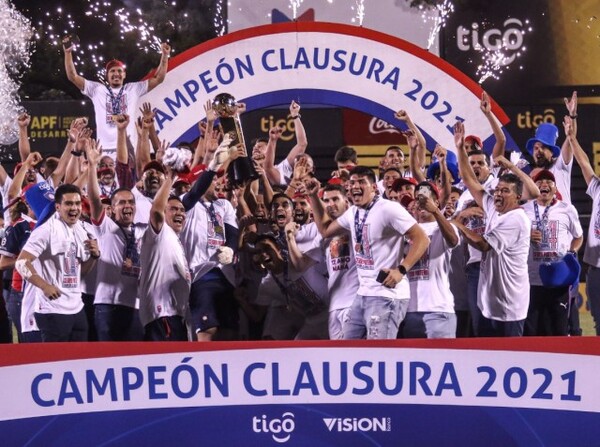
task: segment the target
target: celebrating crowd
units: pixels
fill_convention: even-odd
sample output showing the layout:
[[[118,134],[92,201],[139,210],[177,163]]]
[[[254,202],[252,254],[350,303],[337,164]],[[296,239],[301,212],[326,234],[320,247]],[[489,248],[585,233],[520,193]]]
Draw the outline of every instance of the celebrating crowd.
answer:
[[[197,144],[172,147],[158,139],[151,103],[138,104],[138,98],[164,81],[170,48],[163,43],[160,65],[151,79],[125,84],[126,66],[116,59],[107,63],[105,84],[80,77],[73,64],[72,49],[65,41],[66,76],[94,103],[96,128],[91,130],[85,117],[73,120],[62,157],[44,157],[31,150],[28,137],[29,115],[18,116],[20,159],[11,177],[0,165],[0,187],[4,208],[4,235],[0,248],[0,267],[4,275],[3,297],[7,313],[0,312],[0,338],[10,342],[13,324],[20,342],[82,341],[172,341],[439,338],[474,336],[580,335],[575,302],[580,271],[577,254],[584,241],[577,211],[570,202],[571,174],[574,158],[581,167],[594,206],[583,260],[588,264],[588,302],[599,329],[600,312],[600,222],[597,217],[600,182],[577,138],[577,95],[565,100],[564,143],[558,147],[559,130],[554,124],[541,123],[520,157],[505,157],[505,137],[484,92],[479,106],[496,138],[491,157],[483,151],[481,138],[467,134],[470,119],[454,124],[454,148],[426,148],[426,141],[406,110],[395,113],[409,149],[390,145],[377,171],[358,164],[358,154],[351,146],[340,147],[335,154],[336,169],[328,179],[317,179],[298,103],[292,101],[288,109],[295,128],[296,144],[280,163],[274,164],[281,128],[271,128],[267,139],[257,139],[247,146],[236,144],[220,124],[217,112],[208,100]],[[251,159],[252,175],[240,176],[235,164]],[[244,103],[234,105],[233,118],[243,117]],[[430,165],[426,167],[426,149],[433,151]]]

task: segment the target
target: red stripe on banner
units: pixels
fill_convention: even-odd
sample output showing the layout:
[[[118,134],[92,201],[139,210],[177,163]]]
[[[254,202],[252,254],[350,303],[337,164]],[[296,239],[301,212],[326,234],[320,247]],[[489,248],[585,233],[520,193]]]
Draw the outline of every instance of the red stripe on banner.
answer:
[[[172,353],[227,350],[298,348],[395,348],[477,350],[556,353],[586,355],[600,355],[600,338],[594,337],[525,337],[521,338],[489,338],[422,340],[391,340],[297,341],[224,342],[101,342],[79,343],[49,343],[6,345],[0,345],[0,367],[27,364],[69,360]]]
[[[370,29],[348,25],[323,22],[289,22],[283,23],[264,25],[241,30],[221,37],[215,38],[193,47],[174,57],[169,62],[169,71],[190,60],[204,53],[231,43],[260,36],[287,33],[319,32],[354,36],[379,42],[405,51],[435,66],[461,83],[475,95],[480,97],[483,91],[482,87],[454,66],[435,55],[405,40]],[[503,125],[507,124],[510,120],[503,110],[492,98],[491,100],[493,112]],[[155,73],[153,69],[144,79],[151,77]]]

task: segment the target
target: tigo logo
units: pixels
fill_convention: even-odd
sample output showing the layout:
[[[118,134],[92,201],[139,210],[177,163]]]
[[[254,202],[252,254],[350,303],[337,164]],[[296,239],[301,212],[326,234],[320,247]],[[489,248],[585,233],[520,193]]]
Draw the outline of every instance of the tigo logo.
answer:
[[[391,418],[387,417],[383,417],[381,418],[323,418],[324,423],[330,432],[334,431],[341,432],[362,432],[385,431],[391,431]]]
[[[285,443],[290,439],[291,435],[295,428],[294,414],[290,412],[286,412],[279,418],[268,419],[266,415],[256,416],[252,418],[252,428],[255,433],[271,433],[273,440],[279,443]]]

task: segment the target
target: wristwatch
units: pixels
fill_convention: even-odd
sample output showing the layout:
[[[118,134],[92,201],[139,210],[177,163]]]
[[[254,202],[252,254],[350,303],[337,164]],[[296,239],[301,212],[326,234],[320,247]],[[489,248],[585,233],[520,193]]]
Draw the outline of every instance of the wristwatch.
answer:
[[[403,275],[403,276],[407,274],[407,270],[401,263],[398,267],[399,272]]]

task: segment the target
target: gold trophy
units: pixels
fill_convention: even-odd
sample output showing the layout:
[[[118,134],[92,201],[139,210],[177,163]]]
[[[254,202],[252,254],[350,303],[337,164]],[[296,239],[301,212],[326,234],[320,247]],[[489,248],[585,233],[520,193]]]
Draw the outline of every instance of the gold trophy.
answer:
[[[225,93],[221,93],[216,96],[212,103],[213,110],[217,113],[224,134],[228,134],[231,138],[230,147],[242,144],[246,149],[240,118],[237,112],[237,104],[235,99],[231,94]],[[254,167],[254,163],[248,155],[244,157],[239,157],[230,164],[227,172],[230,184],[234,187],[243,185],[248,181],[258,179],[259,176]]]

